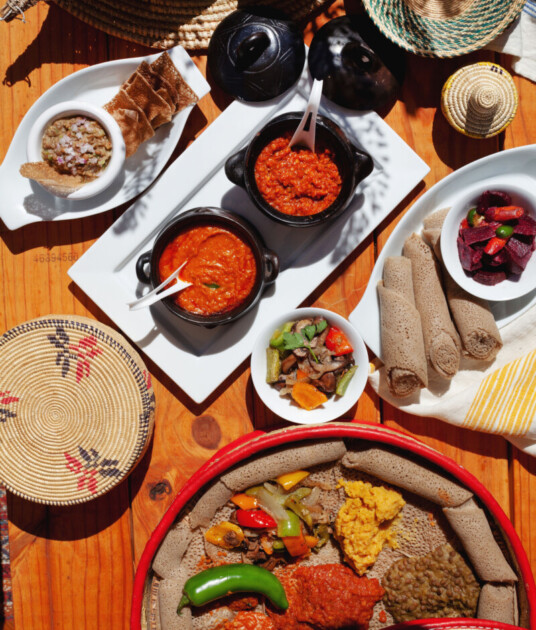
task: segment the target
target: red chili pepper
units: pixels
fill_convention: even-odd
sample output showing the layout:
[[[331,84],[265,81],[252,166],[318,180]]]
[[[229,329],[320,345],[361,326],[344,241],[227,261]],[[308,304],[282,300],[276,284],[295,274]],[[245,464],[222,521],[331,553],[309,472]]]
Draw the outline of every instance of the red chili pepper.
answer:
[[[524,215],[524,210],[522,207],[514,206],[505,206],[501,207],[492,207],[488,208],[485,212],[487,218],[494,221],[507,221],[519,218]]]
[[[463,229],[467,229],[469,228],[469,224],[466,218],[464,218],[461,223],[461,228]]]
[[[338,356],[352,352],[353,348],[345,334],[338,328],[332,325],[325,340],[325,344],[328,349],[333,352],[335,356]]]
[[[485,253],[492,256],[499,252],[506,244],[508,239],[505,239],[497,237],[492,237],[489,241],[484,249]]]
[[[239,525],[250,528],[273,528],[277,527],[277,523],[272,517],[262,510],[246,510],[238,509],[236,512],[236,518]]]

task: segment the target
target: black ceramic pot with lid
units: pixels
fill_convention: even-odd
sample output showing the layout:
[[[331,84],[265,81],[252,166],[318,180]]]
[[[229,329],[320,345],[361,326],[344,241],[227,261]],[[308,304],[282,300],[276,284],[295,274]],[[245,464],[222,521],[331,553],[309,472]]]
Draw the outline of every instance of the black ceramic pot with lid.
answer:
[[[309,51],[308,62],[311,75],[316,79],[323,80],[323,94],[337,104],[355,110],[380,110],[393,104],[403,79],[405,59],[399,50],[393,51],[394,45],[386,40],[366,16],[342,16],[327,22],[314,37]]]
[[[211,39],[208,50],[208,65],[209,71],[216,84],[229,94],[243,101],[254,102],[269,100],[283,93],[295,83],[301,74],[305,61],[305,48],[302,32],[297,25],[280,12],[266,7],[250,7],[235,11],[225,18],[217,27]]]

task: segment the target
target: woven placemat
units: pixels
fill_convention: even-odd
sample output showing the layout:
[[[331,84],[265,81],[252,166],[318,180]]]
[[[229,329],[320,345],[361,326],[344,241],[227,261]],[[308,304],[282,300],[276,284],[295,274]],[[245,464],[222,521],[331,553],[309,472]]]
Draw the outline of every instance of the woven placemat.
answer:
[[[404,49],[419,55],[437,57],[453,57],[468,53],[483,47],[497,37],[520,13],[526,0],[363,0],[364,6],[380,30],[389,38]]]
[[[90,2],[86,0],[55,0],[57,4],[85,22],[102,30],[109,34],[157,48],[167,48],[179,44],[188,50],[203,49],[207,48],[212,34],[219,23],[230,13],[238,8],[244,8],[247,4],[240,0],[152,0],[148,2],[144,0],[94,0]],[[251,5],[267,5],[284,11],[288,16],[297,21],[304,20],[323,5],[331,4],[332,0],[269,0],[264,2],[252,1]]]
[[[515,85],[511,76],[505,69],[498,65],[490,62],[481,62],[460,68],[447,80],[442,89],[441,102],[442,111],[449,123],[458,131],[470,137],[477,138],[489,138],[502,132],[512,121],[516,113],[518,105],[518,97]]]
[[[0,339],[0,479],[10,491],[24,498],[41,503],[56,505],[67,505],[81,503],[102,495],[124,479],[140,459],[148,445],[154,422],[154,397],[149,374],[141,358],[123,337],[110,328],[90,319],[73,316],[52,315],[24,323],[6,332]]]

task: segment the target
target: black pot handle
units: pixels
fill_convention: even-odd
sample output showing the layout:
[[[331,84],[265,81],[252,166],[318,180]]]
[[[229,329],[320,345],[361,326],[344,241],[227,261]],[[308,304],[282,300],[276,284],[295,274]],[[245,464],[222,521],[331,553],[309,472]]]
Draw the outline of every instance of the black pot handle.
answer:
[[[264,281],[266,285],[272,284],[276,279],[279,273],[279,259],[277,255],[270,250],[265,249],[263,252],[262,256],[265,264]]]
[[[238,69],[243,71],[253,65],[270,44],[270,38],[265,31],[258,31],[245,38],[239,45],[236,52],[236,65]]]
[[[355,186],[373,172],[374,164],[372,158],[368,153],[364,152],[352,145],[352,149],[354,154],[354,168]]]
[[[153,252],[149,251],[142,254],[138,259],[136,263],[136,274],[139,281],[144,284],[150,284],[151,280],[150,276],[146,271],[145,266],[150,262]]]
[[[247,150],[247,146],[228,158],[225,164],[225,173],[228,179],[233,183],[245,189],[245,157]]]

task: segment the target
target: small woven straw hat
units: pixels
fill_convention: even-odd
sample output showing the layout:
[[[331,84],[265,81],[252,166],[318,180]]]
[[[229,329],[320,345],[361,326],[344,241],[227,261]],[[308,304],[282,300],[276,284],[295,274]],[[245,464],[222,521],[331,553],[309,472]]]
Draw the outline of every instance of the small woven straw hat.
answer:
[[[330,4],[334,0],[269,0],[245,2],[241,0],[150,0],[66,0],[55,0],[56,4],[87,23],[109,34],[149,46],[160,48],[168,48],[179,44],[189,50],[207,48],[213,32],[220,22],[234,10],[250,5],[266,5],[280,10],[296,21],[303,20],[325,4]],[[0,14],[3,19],[9,20],[24,12],[28,8],[35,4],[38,0],[7,0]]]
[[[481,62],[461,68],[447,80],[442,90],[441,101],[442,110],[449,123],[458,131],[472,138],[488,138],[496,135],[503,131],[512,121],[517,110],[518,102],[518,97],[514,82],[510,74],[501,66],[488,62]]]
[[[526,0],[363,0],[366,9],[380,30],[389,38],[404,49],[419,55],[437,57],[453,57],[468,53],[483,47],[498,36],[520,13]]]
[[[149,374],[140,357],[124,338],[110,328],[90,319],[72,316],[52,315],[24,323],[6,332],[0,339],[0,478],[9,490],[24,498],[41,503],[55,505],[68,505],[86,502],[105,493],[125,478],[145,452],[152,432],[154,420],[154,397]]]

